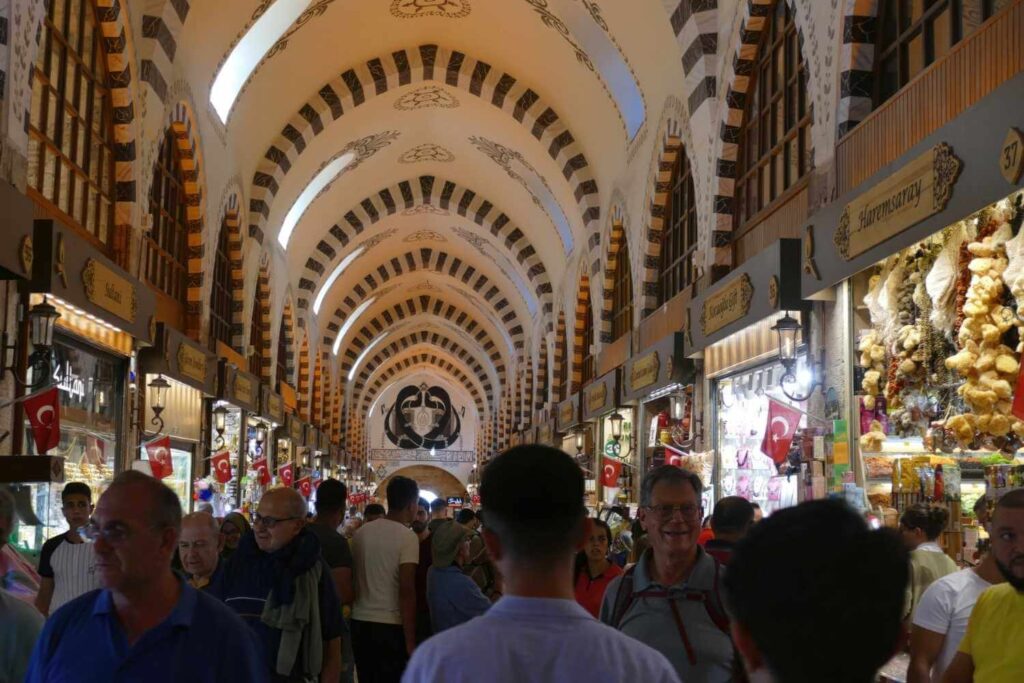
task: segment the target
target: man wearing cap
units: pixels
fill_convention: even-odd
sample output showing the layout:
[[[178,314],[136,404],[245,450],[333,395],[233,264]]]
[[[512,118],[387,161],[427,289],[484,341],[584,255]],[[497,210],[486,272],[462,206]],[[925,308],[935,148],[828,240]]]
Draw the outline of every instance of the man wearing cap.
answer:
[[[434,634],[465,622],[486,612],[492,604],[481,591],[475,582],[461,570],[469,555],[469,544],[472,533],[469,529],[455,521],[449,521],[437,527],[432,536],[433,563],[427,574],[427,600]]]

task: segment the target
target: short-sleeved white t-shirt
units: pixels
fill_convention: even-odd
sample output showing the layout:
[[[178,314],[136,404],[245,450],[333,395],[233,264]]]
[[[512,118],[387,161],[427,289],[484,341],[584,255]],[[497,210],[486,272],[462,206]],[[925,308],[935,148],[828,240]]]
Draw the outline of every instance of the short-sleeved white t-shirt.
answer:
[[[352,538],[353,570],[356,581],[356,597],[352,610],[352,620],[402,625],[399,600],[399,565],[404,564],[419,564],[419,542],[415,532],[402,524],[383,517],[363,525]]]
[[[978,597],[992,585],[983,579],[972,569],[964,569],[936,580],[923,594],[914,612],[912,621],[914,625],[934,632],[946,635],[940,654],[933,666],[931,680],[935,683],[939,683],[943,674],[954,658],[961,641],[966,632],[971,613]]]

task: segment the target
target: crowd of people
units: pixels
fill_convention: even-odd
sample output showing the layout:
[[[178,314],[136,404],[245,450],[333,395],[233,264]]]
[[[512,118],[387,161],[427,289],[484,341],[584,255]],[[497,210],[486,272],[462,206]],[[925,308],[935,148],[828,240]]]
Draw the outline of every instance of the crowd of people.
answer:
[[[605,521],[586,517],[583,473],[568,455],[544,446],[519,446],[499,455],[484,470],[480,487],[482,511],[460,510],[452,517],[443,500],[424,501],[416,481],[394,475],[386,489],[387,507],[368,505],[362,518],[347,518],[345,484],[329,478],[316,490],[316,517],[308,518],[306,500],[292,487],[270,488],[249,520],[235,512],[219,521],[206,511],[183,515],[177,496],[161,482],[136,471],[121,473],[95,503],[85,484],[68,483],[61,494],[69,531],[45,543],[38,566],[42,582],[33,604],[0,589],[0,681],[343,681],[376,682],[583,681],[741,681],[870,683],[887,660],[910,645],[909,683],[999,683],[1024,680],[1024,490],[1004,495],[987,520],[992,545],[976,566],[960,570],[934,543],[946,519],[927,505],[910,507],[900,520],[900,533],[873,529],[841,500],[812,501],[761,519],[752,504],[737,496],[719,500],[704,531],[700,477],[673,466],[654,467],[642,480],[633,561],[622,568],[611,553],[613,531]],[[0,543],[6,541],[13,524],[14,502],[0,489]]]

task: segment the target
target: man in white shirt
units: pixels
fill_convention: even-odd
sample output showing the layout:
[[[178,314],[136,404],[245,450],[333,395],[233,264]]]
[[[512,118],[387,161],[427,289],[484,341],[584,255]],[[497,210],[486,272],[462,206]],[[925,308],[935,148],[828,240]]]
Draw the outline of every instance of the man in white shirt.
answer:
[[[406,683],[561,683],[566,681],[678,683],[678,676],[663,654],[601,623],[575,601],[573,582],[573,558],[591,533],[583,503],[585,493],[583,476],[578,465],[565,453],[543,445],[518,446],[498,456],[484,469],[480,491],[485,516],[484,543],[505,579],[505,595],[486,614],[432,636],[416,650],[402,680]]]
[[[415,573],[419,558],[419,540],[409,527],[417,514],[419,491],[416,481],[395,475],[387,487],[388,511],[386,516],[364,524],[352,538],[353,570],[356,580],[351,629],[358,677],[361,683],[397,683],[416,645],[416,606]]]
[[[939,683],[946,669],[952,661],[967,629],[969,617],[980,594],[993,585],[1004,580],[991,553],[987,553],[978,566],[962,570],[938,579],[925,591],[913,614],[910,647],[911,662],[908,671],[907,683]]]
[[[85,543],[80,536],[80,529],[88,523],[93,510],[91,488],[83,482],[70,482],[65,485],[61,493],[63,515],[69,526],[68,531],[50,539],[42,546],[38,568],[41,577],[40,588],[36,598],[35,605],[43,615],[47,616],[78,596],[100,587],[95,571],[95,557],[91,545]]]

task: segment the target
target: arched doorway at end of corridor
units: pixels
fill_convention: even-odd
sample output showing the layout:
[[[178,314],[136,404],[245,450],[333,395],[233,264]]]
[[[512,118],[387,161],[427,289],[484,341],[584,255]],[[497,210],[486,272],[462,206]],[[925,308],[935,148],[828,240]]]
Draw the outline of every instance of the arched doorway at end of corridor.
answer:
[[[452,474],[443,469],[430,465],[416,465],[402,468],[389,474],[378,486],[374,494],[381,502],[386,502],[386,496],[387,486],[394,476],[403,476],[415,480],[421,491],[428,491],[443,499],[454,497],[468,499],[468,493],[464,484]]]

